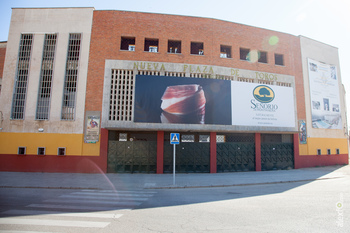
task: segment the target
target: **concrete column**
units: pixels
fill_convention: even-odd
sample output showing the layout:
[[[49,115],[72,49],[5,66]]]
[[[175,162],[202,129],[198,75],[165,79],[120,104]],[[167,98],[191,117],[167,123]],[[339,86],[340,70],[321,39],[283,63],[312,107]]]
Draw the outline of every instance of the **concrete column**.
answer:
[[[158,131],[157,134],[157,174],[163,174],[164,156],[164,131]]]
[[[210,173],[217,173],[217,158],[216,141],[216,132],[211,132],[210,135]]]
[[[260,133],[256,133],[255,136],[255,167],[256,171],[261,171],[261,135]]]
[[[297,133],[293,135],[293,141],[294,157],[294,168],[296,169],[300,168],[300,162],[299,155],[300,157],[299,150],[299,137],[298,133]]]

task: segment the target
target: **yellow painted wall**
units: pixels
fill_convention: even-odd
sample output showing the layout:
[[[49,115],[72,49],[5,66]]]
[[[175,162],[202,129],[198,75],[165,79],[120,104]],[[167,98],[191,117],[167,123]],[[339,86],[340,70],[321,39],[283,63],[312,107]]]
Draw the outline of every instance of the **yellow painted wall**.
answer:
[[[316,155],[317,153],[317,149],[321,149],[321,154],[326,155],[327,153],[327,149],[331,149],[331,154],[336,154],[336,149],[340,149],[340,154],[348,154],[348,140],[345,138],[307,138],[307,144],[299,144],[299,151],[300,155]]]
[[[66,155],[73,155],[96,156],[100,155],[100,141],[94,144],[90,144],[84,143],[84,134],[66,134],[44,133],[12,133],[0,132],[0,154],[18,154],[18,147],[26,147],[26,154],[37,154],[37,147],[46,147],[46,155],[57,155],[58,147],[66,147]]]

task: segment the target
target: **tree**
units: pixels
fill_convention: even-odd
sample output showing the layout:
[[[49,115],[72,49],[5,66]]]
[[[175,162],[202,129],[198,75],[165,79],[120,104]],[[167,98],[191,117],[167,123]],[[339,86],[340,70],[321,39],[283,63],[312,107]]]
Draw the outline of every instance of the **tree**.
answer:
[[[259,94],[264,96],[265,97],[268,95],[270,95],[270,91],[266,88],[262,88],[259,90]]]

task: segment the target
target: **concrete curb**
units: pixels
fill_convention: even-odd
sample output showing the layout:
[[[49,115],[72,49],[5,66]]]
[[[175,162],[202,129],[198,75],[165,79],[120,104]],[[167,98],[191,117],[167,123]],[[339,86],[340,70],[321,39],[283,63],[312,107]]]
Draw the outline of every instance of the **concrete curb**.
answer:
[[[339,176],[337,177],[328,177],[312,179],[295,180],[283,181],[267,182],[253,183],[231,184],[206,185],[187,185],[163,186],[143,187],[143,189],[177,189],[198,188],[218,188],[227,187],[244,186],[265,185],[275,184],[290,183],[305,182],[309,182],[319,180],[325,180],[342,178],[345,176]],[[37,189],[62,189],[83,190],[81,189],[90,190],[106,190],[102,188],[90,187],[67,187],[61,186],[63,187],[47,186],[0,186],[0,190],[2,188],[16,188]]]

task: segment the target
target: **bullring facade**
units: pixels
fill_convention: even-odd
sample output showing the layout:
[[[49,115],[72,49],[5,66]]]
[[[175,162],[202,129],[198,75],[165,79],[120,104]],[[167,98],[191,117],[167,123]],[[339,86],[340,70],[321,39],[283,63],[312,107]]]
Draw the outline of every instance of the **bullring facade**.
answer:
[[[0,110],[3,114],[1,137],[1,170],[23,171],[76,172],[130,172],[163,173],[172,172],[172,148],[170,144],[170,133],[180,133],[180,145],[176,147],[177,153],[176,171],[181,172],[223,172],[273,170],[348,163],[348,145],[346,131],[346,109],[344,100],[345,92],[342,87],[337,48],[307,38],[215,19],[122,11],[104,11],[85,8],[18,9],[13,10],[7,47],[0,100]]]

